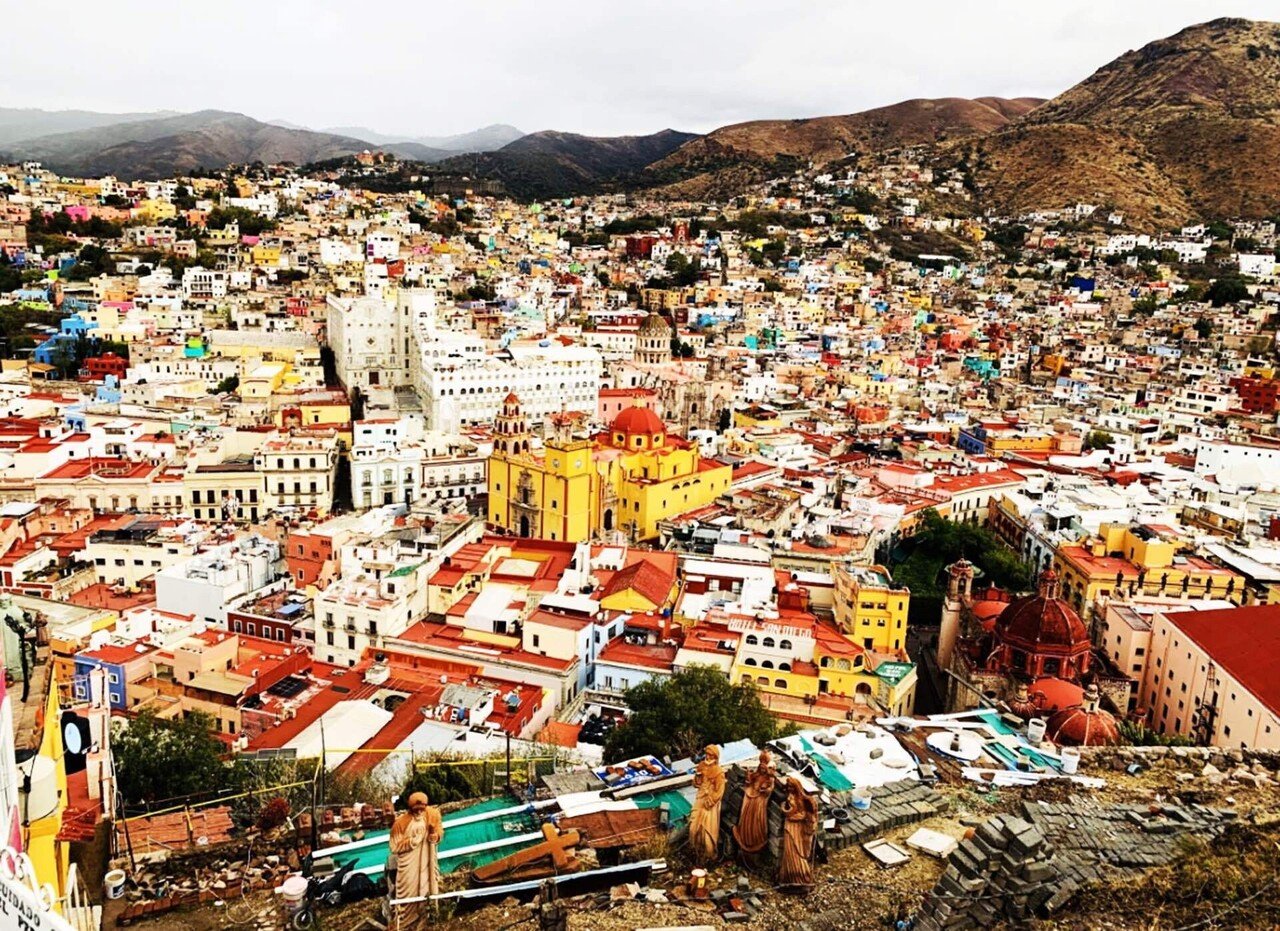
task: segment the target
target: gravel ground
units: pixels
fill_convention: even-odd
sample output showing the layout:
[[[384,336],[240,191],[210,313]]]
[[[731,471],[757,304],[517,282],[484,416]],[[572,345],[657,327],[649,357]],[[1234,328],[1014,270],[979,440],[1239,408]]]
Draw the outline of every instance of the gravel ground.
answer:
[[[912,912],[942,872],[942,862],[917,852],[904,867],[882,870],[858,847],[832,853],[831,861],[816,868],[817,885],[806,897],[768,889],[772,877],[753,878],[753,887],[761,892],[761,907],[745,927],[768,929],[794,929],[804,920],[816,929],[891,927],[894,917]],[[1215,806],[1235,806],[1247,820],[1280,811],[1280,786],[1216,781],[1199,775],[1199,764],[1169,760],[1135,774],[1101,770],[1109,785],[1097,794],[1108,803],[1158,802],[1174,798]],[[636,929],[698,925],[718,927],[726,924],[712,902],[687,900],[683,887],[689,868],[669,855],[670,870],[655,876],[651,888],[665,890],[668,901],[660,903],[631,900],[613,901],[605,894],[568,901],[570,931],[632,931]],[[959,838],[968,826],[999,812],[1017,809],[1025,799],[1064,801],[1074,793],[1091,794],[1060,781],[1024,790],[993,790],[972,784],[941,786],[951,803],[948,813],[890,831],[884,836],[900,844],[920,826],[929,827]],[[259,931],[283,927],[271,895],[257,894],[230,909],[192,909],[136,924],[141,931],[212,931],[226,928]],[[500,931],[537,927],[532,908],[512,901],[435,924],[449,931]],[[322,931],[352,931],[379,910],[377,901],[326,910],[320,914]],[[711,888],[735,889],[741,872],[734,864],[722,864],[711,872]],[[1136,927],[1120,917],[1115,922],[1093,915],[1075,927],[1104,928]],[[1053,928],[1073,927],[1066,914]]]

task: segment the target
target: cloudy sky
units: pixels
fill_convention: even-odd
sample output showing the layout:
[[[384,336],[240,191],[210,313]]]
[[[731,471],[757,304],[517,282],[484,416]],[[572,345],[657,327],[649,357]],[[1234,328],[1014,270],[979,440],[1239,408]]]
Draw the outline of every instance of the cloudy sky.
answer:
[[[501,121],[528,131],[551,128],[600,135],[652,132],[667,127],[696,132],[747,119],[847,113],[912,97],[1055,95],[1125,50],[1220,15],[1280,19],[1277,0],[864,0],[627,0],[382,0],[368,3],[325,0],[222,0],[215,4],[157,0],[63,0],[55,18],[7,43],[0,78],[0,106],[115,111],[224,109],[321,128],[355,124],[394,134],[445,134]]]

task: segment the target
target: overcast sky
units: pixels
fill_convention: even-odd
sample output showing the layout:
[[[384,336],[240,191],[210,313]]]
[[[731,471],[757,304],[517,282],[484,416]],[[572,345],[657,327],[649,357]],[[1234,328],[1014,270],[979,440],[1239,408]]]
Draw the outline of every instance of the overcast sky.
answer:
[[[1280,19],[1277,0],[936,0],[799,2],[783,0],[436,0],[221,0],[216,4],[145,0],[63,0],[53,17],[7,42],[0,77],[0,106],[117,111],[222,109],[319,128],[346,125],[404,134],[446,134],[502,122],[529,131],[551,128],[600,135],[652,132],[666,127],[699,132],[741,120],[848,113],[913,97],[964,96],[1054,96],[1124,51],[1219,15]]]

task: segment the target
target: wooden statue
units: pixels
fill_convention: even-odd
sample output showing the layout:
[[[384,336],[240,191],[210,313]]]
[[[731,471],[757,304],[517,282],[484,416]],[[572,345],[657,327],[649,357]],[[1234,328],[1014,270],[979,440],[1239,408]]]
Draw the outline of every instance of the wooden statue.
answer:
[[[705,864],[715,861],[718,852],[721,805],[725,789],[725,773],[719,762],[721,749],[714,745],[707,745],[703,759],[696,767],[694,781],[697,792],[690,818],[689,841],[694,860],[700,864]]]
[[[768,818],[769,801],[776,783],[776,770],[768,750],[762,750],[759,756],[759,763],[756,769],[747,775],[744,786],[744,793],[738,821],[733,830],[733,836],[740,850],[745,854],[756,854],[767,845],[769,829]]]
[[[790,777],[787,783],[787,800],[784,804],[784,832],[777,884],[805,890],[810,889],[813,885],[812,869],[818,817],[817,803],[805,790],[798,778]]]
[[[444,833],[440,809],[430,806],[426,793],[412,793],[408,801],[408,810],[400,815],[392,826],[389,839],[390,850],[397,858],[395,899],[426,897],[438,894],[440,879],[438,860],[438,847]],[[429,902],[418,902],[399,906],[399,928],[404,931],[426,927],[429,910]]]

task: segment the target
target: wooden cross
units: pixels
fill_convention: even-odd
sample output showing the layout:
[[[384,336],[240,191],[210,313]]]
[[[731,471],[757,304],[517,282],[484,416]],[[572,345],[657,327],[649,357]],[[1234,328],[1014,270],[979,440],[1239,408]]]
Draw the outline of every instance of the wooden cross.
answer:
[[[574,851],[581,839],[578,831],[572,829],[561,834],[552,823],[542,825],[544,841],[475,870],[472,877],[479,882],[492,882],[531,866],[545,859],[550,859],[549,870],[556,874],[576,870],[579,865]]]

